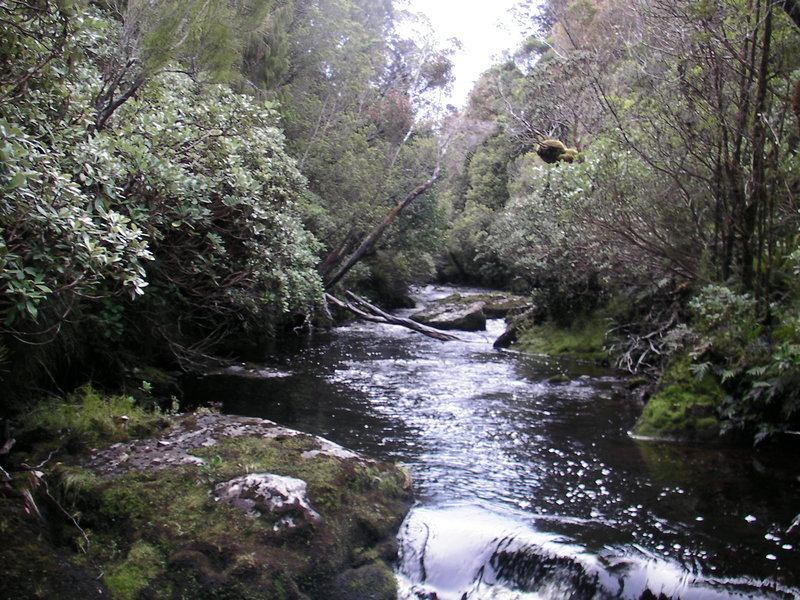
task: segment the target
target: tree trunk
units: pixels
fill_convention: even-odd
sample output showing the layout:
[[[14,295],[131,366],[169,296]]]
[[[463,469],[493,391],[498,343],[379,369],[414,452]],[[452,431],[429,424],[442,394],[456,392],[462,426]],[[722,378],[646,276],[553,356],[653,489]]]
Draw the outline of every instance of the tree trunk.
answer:
[[[337,272],[325,281],[325,289],[330,289],[338,283],[351,268],[363,258],[366,253],[370,251],[377,241],[400,213],[418,197],[432,188],[439,176],[440,168],[438,163],[430,179],[413,190],[387,214],[384,218],[364,239],[360,245]]]
[[[759,231],[758,223],[767,203],[766,158],[767,134],[764,115],[767,107],[767,84],[769,76],[769,56],[771,48],[772,28],[772,8],[767,5],[764,21],[763,42],[761,48],[761,58],[758,65],[756,96],[754,104],[752,139],[751,188],[746,201],[742,223],[742,281],[745,289],[759,291],[755,275],[765,267],[761,264],[763,247],[763,231]]]
[[[330,273],[340,262],[343,256],[357,241],[352,227],[344,237],[341,243],[329,252],[318,268],[318,272],[324,280],[327,279]]]
[[[385,312],[353,293],[349,291],[345,293],[348,297],[366,310],[364,310],[350,303],[343,301],[326,292],[325,296],[326,300],[332,304],[346,310],[367,321],[397,325],[416,331],[430,337],[444,341],[459,340],[458,336],[416,322],[411,320],[395,316]]]

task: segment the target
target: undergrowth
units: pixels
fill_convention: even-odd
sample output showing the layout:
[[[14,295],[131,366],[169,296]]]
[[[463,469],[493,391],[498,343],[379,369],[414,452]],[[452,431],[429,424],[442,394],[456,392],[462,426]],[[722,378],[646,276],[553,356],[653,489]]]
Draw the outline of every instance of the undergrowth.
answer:
[[[157,408],[146,410],[140,406],[132,396],[122,395],[105,395],[98,391],[90,384],[86,384],[64,398],[48,398],[37,402],[19,418],[21,435],[36,441],[40,440],[52,450],[62,447],[71,451],[75,451],[151,435],[166,426],[167,422],[164,414]]]

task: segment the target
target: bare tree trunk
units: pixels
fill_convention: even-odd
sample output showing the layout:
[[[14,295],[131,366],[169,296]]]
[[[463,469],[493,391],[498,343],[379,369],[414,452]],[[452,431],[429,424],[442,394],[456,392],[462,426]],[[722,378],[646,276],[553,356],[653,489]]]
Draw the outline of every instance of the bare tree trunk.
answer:
[[[459,340],[458,336],[416,322],[411,320],[395,316],[385,312],[353,293],[349,291],[345,293],[348,297],[366,310],[363,310],[351,303],[343,301],[327,293],[325,295],[327,301],[336,306],[346,310],[367,321],[397,325],[416,331],[430,337],[444,341]]]
[[[322,276],[323,280],[327,278],[332,270],[341,262],[343,256],[357,241],[353,228],[351,228],[344,237],[341,243],[329,252],[318,268],[318,272]]]
[[[360,245],[336,273],[325,281],[325,289],[330,289],[340,281],[344,275],[370,251],[378,240],[399,214],[417,198],[432,188],[439,176],[441,166],[437,164],[430,178],[424,183],[418,186],[413,190],[388,213],[386,217],[366,236]]]
[[[771,48],[772,28],[772,8],[768,4],[764,18],[764,29],[760,60],[753,68],[757,68],[756,95],[754,102],[753,123],[751,135],[752,141],[752,153],[750,191],[745,199],[741,224],[742,232],[742,281],[745,289],[759,292],[756,277],[762,268],[763,232],[759,231],[758,222],[767,202],[766,160],[765,153],[767,134],[763,115],[766,111],[767,101],[767,84],[769,76],[769,56]]]

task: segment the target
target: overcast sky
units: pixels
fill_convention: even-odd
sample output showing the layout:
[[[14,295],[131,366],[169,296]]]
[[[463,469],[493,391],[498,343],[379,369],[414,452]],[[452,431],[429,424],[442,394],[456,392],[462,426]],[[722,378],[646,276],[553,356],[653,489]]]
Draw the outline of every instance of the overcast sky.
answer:
[[[456,80],[450,102],[458,106],[462,106],[477,77],[495,62],[493,58],[502,54],[503,50],[513,50],[525,39],[510,12],[517,0],[407,0],[409,10],[426,14],[430,20],[438,38],[444,41],[454,37],[460,40],[464,47],[452,59],[454,63],[454,73]]]

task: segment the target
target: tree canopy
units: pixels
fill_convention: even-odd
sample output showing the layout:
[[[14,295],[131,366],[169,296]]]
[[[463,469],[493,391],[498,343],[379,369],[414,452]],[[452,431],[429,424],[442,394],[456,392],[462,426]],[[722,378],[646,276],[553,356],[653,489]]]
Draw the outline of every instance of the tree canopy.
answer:
[[[227,350],[229,340],[269,336],[323,314],[324,292],[346,285],[387,304],[400,303],[410,283],[440,277],[514,289],[530,295],[550,319],[564,324],[582,313],[615,306],[609,340],[626,369],[661,369],[679,348],[692,353],[692,369],[713,374],[727,386],[738,419],[757,413],[784,424],[800,414],[800,395],[790,391],[800,360],[797,308],[800,105],[800,15],[797,3],[760,0],[548,0],[539,7],[521,1],[517,13],[527,15],[531,37],[480,76],[464,109],[442,106],[451,78],[452,47],[439,42],[424,19],[401,10],[390,0],[179,0],[0,2],[0,190],[0,369],[7,382],[60,382],[144,360],[192,368]],[[747,309],[749,316],[732,329],[717,316]]]
[[[800,401],[793,387],[800,363],[795,362],[800,334],[796,326],[798,234],[798,131],[793,108],[800,43],[795,2],[781,5],[759,0],[694,1],[556,0],[546,2],[542,29],[499,65],[486,72],[478,82],[465,116],[475,132],[488,130],[459,154],[445,192],[454,212],[449,251],[455,272],[489,284],[502,283],[530,293],[555,321],[568,322],[578,314],[614,304],[611,339],[622,365],[632,370],[662,367],[679,347],[691,353],[696,373],[714,372],[734,400],[726,409],[739,420],[769,418],[773,424],[797,420]],[[735,306],[751,311],[735,333],[719,319],[712,325],[698,314]],[[476,188],[478,170],[490,145],[495,158],[486,183]]]
[[[44,1],[33,4],[0,1],[0,19],[3,27],[0,124],[2,147],[0,215],[0,368],[10,383],[34,380],[45,386],[138,361],[166,362],[188,369],[202,364],[238,332],[257,338],[312,316],[323,306],[321,258],[350,250],[399,198],[430,177],[437,160],[432,128],[416,122],[414,105],[429,87],[447,84],[447,62],[440,55],[418,53],[415,45],[394,34],[391,2],[269,0],[248,2],[139,0],[124,4]],[[431,267],[424,255],[438,228],[435,203],[429,202],[408,214],[418,226],[393,228],[372,261],[391,273],[399,261],[407,263],[404,282]]]

